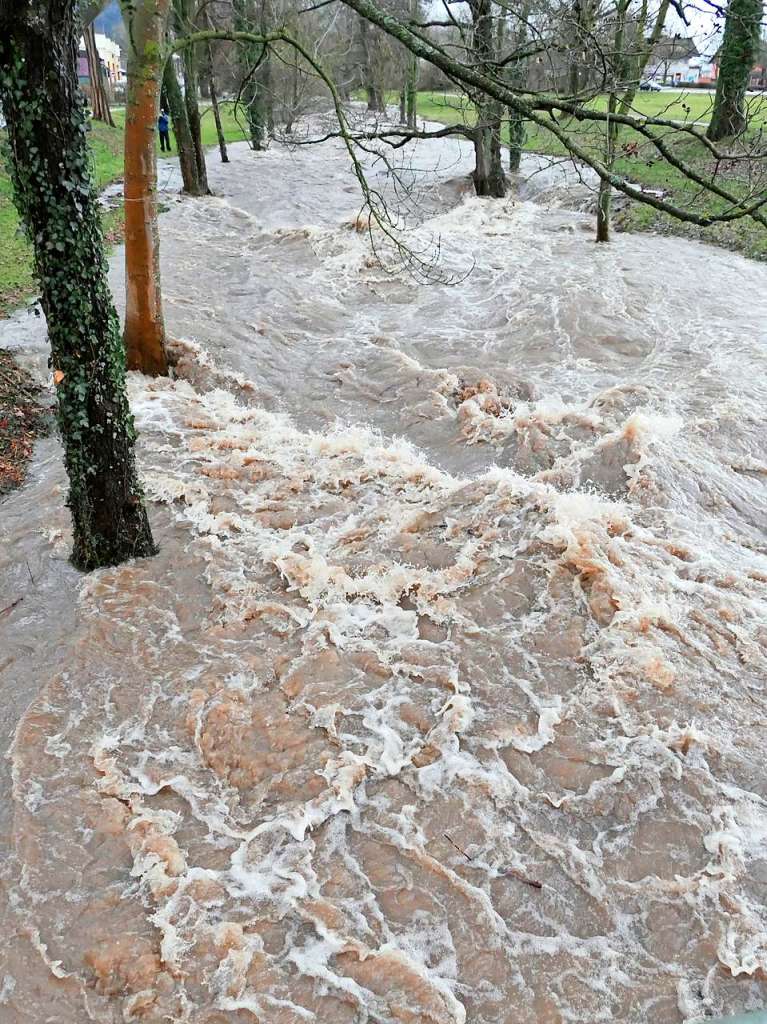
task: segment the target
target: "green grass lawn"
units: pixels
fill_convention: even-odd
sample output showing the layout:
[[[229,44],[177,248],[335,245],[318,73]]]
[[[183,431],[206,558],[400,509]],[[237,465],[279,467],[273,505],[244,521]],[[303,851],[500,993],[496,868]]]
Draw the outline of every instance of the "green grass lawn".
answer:
[[[18,216],[12,201],[11,183],[4,165],[0,164],[0,317],[9,315],[14,309],[36,293],[36,286],[33,278],[31,248],[26,238],[20,230]],[[92,171],[98,187],[102,188],[111,182],[121,178],[123,171],[123,143],[122,130],[110,128],[98,122],[92,122],[89,141],[92,158]],[[111,211],[105,215],[105,235],[112,238],[119,229],[122,211]]]

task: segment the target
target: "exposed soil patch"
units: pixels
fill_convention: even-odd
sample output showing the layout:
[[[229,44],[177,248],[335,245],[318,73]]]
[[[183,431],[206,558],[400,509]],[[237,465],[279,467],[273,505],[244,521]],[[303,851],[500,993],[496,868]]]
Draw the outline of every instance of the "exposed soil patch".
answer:
[[[19,485],[23,482],[27,464],[32,454],[34,441],[49,432],[51,421],[50,412],[44,405],[43,390],[24,369],[19,366],[7,350],[0,349],[0,497]]]

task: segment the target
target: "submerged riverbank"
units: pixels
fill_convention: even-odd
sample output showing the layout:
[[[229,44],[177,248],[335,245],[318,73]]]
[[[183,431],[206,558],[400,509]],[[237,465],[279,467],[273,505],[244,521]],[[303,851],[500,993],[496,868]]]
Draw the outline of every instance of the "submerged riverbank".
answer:
[[[13,805],[4,804],[8,838],[0,1001],[4,1024],[95,1021],[284,1022],[679,1022],[763,1007],[767,993],[765,717],[767,550],[764,533],[767,269],[693,242],[623,235],[607,248],[592,245],[590,219],[548,202],[484,201],[463,194],[470,147],[451,141],[418,145],[404,157],[402,189],[372,160],[370,177],[410,219],[407,241],[418,254],[440,249],[440,267],[460,284],[425,284],[379,269],[357,224],[359,196],[341,143],[254,154],[234,146],[230,166],[210,165],[216,197],[169,201],[161,223],[166,314],[181,357],[177,381],[131,378],[142,469],[161,552],[157,558],[82,577],[69,567],[63,471],[52,439],[41,444],[27,483],[0,506],[2,590],[24,598],[0,623],[5,732],[21,717],[12,745]],[[29,365],[44,366],[45,334],[30,316],[0,328]],[[115,295],[123,294],[119,257],[111,269]]]

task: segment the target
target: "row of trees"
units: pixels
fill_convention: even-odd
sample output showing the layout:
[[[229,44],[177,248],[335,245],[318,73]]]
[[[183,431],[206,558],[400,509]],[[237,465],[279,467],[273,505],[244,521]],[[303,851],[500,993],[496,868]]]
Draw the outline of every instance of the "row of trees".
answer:
[[[0,99],[6,118],[15,201],[30,233],[48,326],[74,528],[74,563],[85,570],[154,551],[135,466],[133,425],[125,392],[125,367],[152,374],[168,373],[160,281],[155,126],[163,87],[179,145],[185,190],[194,197],[208,193],[198,94],[204,82],[217,120],[222,160],[227,156],[216,103],[217,81],[231,82],[253,147],[258,150],[278,130],[288,133],[309,100],[330,101],[372,214],[379,217],[354,150],[374,137],[396,146],[412,138],[455,131],[472,138],[475,154],[474,186],[479,196],[504,196],[508,183],[502,159],[504,136],[508,144],[510,169],[518,168],[526,124],[550,132],[570,157],[591,167],[600,181],[598,238],[608,237],[610,197],[615,189],[679,218],[704,224],[750,217],[765,225],[765,188],[745,195],[732,189],[718,171],[728,161],[759,160],[761,151],[743,146],[745,85],[761,17],[761,0],[730,0],[715,113],[707,133],[696,125],[636,113],[634,97],[652,46],[663,30],[671,0],[596,0],[520,0],[519,5],[491,0],[468,0],[458,7],[447,0],[439,17],[416,0],[325,0],[298,8],[291,0],[236,0],[231,6],[211,0],[124,0],[123,13],[130,42],[125,133],[126,317],[122,338],[108,287],[97,200],[89,172],[83,104],[77,81],[76,58],[80,27],[75,0],[30,5],[23,0],[0,0]],[[667,197],[642,194],[614,169],[620,133],[629,131],[653,148],[657,156],[720,202],[714,211],[690,211]],[[470,101],[474,117],[439,132],[415,124],[418,69],[427,67]],[[343,105],[359,86],[378,122],[353,131]],[[705,149],[711,169],[704,172],[673,143],[679,138]],[[387,95],[391,90],[400,100],[400,124],[384,124]],[[581,133],[584,124],[599,133],[601,148],[585,145]],[[179,53],[185,86],[182,94],[170,56]],[[607,94],[606,109],[591,102],[596,94]]]

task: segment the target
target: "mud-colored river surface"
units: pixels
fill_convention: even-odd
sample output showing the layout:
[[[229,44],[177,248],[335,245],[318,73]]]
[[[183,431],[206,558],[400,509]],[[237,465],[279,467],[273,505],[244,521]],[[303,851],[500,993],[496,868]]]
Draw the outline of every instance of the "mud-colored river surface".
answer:
[[[439,240],[442,271],[470,275],[453,287],[382,272],[356,224],[360,196],[341,145],[258,153],[235,145],[230,166],[209,158],[214,198],[169,201],[161,221],[167,322],[181,354],[178,380],[131,379],[141,464],[160,556],[82,578],[69,565],[65,483],[55,440],[41,443],[27,485],[0,505],[0,606],[22,599],[0,618],[1,728],[10,750],[2,815],[1,1024],[253,1024],[571,1024],[668,1024],[761,1007],[767,1002],[767,535],[767,267],[682,240],[624,236],[595,247],[589,218],[545,202],[476,200],[465,192],[469,153],[453,142],[418,144],[407,171],[427,213],[407,234],[412,248],[428,254]],[[0,343],[45,366],[44,324],[27,314],[0,325]],[[385,188],[386,169],[369,161],[372,181]],[[120,253],[112,281],[121,296]]]

